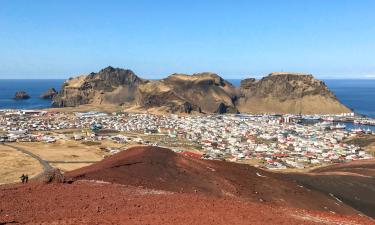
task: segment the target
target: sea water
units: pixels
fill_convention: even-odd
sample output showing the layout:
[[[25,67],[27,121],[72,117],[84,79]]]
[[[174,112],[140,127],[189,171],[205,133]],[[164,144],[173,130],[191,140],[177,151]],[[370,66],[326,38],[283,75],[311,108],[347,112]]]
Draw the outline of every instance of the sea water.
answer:
[[[0,79],[0,109],[38,109],[47,108],[51,106],[51,100],[45,99],[40,98],[40,95],[47,91],[50,88],[55,88],[58,92],[64,80],[54,80],[34,79],[10,80]],[[13,99],[17,91],[26,91],[30,95],[30,99],[18,100]]]

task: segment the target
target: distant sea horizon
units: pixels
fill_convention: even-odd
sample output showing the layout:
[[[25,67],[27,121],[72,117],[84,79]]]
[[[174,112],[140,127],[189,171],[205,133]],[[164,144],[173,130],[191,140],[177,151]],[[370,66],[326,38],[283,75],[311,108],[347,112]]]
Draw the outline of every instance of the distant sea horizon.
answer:
[[[51,107],[51,100],[41,99],[40,95],[52,87],[59,91],[65,79],[0,79],[0,109],[42,109]],[[333,93],[334,93],[341,103],[345,104],[355,112],[370,117],[375,118],[375,79],[322,79]],[[25,91],[30,95],[31,99],[21,100],[14,100],[13,97],[17,91]],[[225,79],[235,86],[239,88],[241,79]]]

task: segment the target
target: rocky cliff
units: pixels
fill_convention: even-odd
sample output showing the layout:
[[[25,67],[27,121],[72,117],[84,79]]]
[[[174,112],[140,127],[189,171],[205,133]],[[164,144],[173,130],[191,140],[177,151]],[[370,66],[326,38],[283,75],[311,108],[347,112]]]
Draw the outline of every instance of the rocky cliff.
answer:
[[[251,79],[246,79],[241,82],[241,94],[237,103],[237,107],[241,112],[254,113],[292,113],[296,114],[300,113],[304,114],[327,113],[336,113],[351,112],[348,108],[339,102],[332,92],[327,87],[324,82],[317,80],[310,74],[284,73],[272,73],[267,76],[259,80]]]
[[[67,80],[63,85],[60,93],[53,98],[53,107],[65,107],[76,106],[84,104],[113,104],[122,105],[127,108],[148,109],[155,109],[171,113],[181,112],[182,113],[190,113],[194,111],[201,113],[215,113],[238,112],[234,104],[237,96],[237,91],[234,86],[216,74],[210,73],[203,73],[191,75],[179,74],[174,74],[162,80],[145,80],[138,77],[131,71],[112,67],[108,67],[96,73],[92,73],[87,76],[81,76]]]
[[[64,83],[60,93],[53,98],[53,106],[57,107],[76,106],[84,104],[112,104],[121,105],[126,109],[156,110],[171,113],[189,113],[193,112],[206,113],[301,113],[307,114],[320,113],[334,113],[351,112],[348,108],[341,104],[322,81],[314,79],[312,75],[287,73],[273,73],[260,80],[251,78],[242,80],[240,87],[236,88],[230,83],[214,73],[200,73],[191,75],[181,74],[173,74],[161,80],[145,80],[138,77],[130,70],[108,67],[96,73],[92,73],[88,75],[69,79]]]
[[[145,82],[137,76],[130,70],[119,69],[119,68],[108,67],[96,73],[92,73],[86,76],[85,75],[70,79],[64,82],[64,83],[59,94],[54,97],[52,105],[56,107],[71,107],[86,104],[122,104],[128,102],[133,102],[136,100],[138,93],[139,85]]]
[[[193,111],[209,113],[216,113],[237,112],[235,105],[236,95],[237,97],[236,89],[233,85],[223,79],[216,74],[212,73],[201,73],[190,75],[182,74],[174,74],[162,80],[149,82],[140,88],[141,96],[140,105],[151,107],[157,107],[168,106],[170,112],[176,112],[180,111],[189,113]]]

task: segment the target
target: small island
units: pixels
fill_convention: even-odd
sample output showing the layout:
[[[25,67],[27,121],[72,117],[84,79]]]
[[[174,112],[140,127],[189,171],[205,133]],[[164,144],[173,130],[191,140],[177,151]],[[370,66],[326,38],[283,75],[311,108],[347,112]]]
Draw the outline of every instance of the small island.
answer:
[[[19,91],[15,93],[14,99],[17,100],[29,99],[31,97],[24,91]]]

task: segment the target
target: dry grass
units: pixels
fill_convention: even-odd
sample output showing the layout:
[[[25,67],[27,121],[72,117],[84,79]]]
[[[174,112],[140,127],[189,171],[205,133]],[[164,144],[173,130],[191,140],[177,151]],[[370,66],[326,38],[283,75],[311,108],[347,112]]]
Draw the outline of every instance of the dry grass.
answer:
[[[43,159],[47,161],[98,161],[103,159],[103,154],[98,146],[89,146],[79,143],[81,142],[59,140],[55,143],[41,143],[43,142],[29,143],[26,142],[22,143],[12,143],[13,146],[17,146],[25,149],[37,155]]]
[[[257,98],[253,97],[246,99],[241,99],[238,104],[238,108],[240,112],[249,113],[283,113],[281,114],[289,113],[300,114],[298,113],[307,114],[321,114],[330,113],[337,114],[345,112],[351,112],[348,108],[338,102],[331,99],[320,96],[305,96],[304,98],[282,101],[278,100],[280,99],[270,97],[266,98]]]
[[[67,113],[72,112],[81,112],[96,111],[112,113],[113,112],[119,112],[123,111],[124,106],[121,106],[113,104],[84,104],[86,105],[82,105],[74,107],[55,108],[51,108],[45,109],[46,111],[53,112],[63,112]]]
[[[16,150],[0,144],[0,184],[6,183],[19,182],[19,178],[23,173],[28,174],[30,178],[38,174],[43,171],[43,167],[39,163],[38,161]]]

